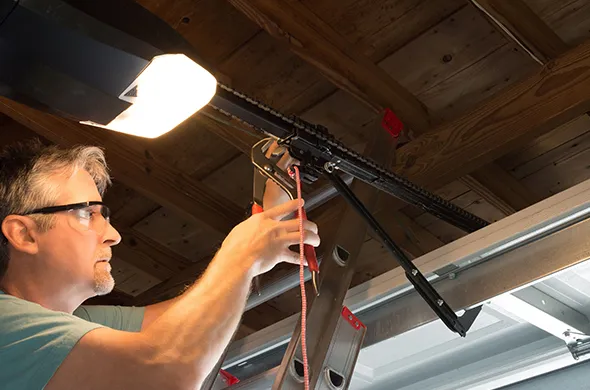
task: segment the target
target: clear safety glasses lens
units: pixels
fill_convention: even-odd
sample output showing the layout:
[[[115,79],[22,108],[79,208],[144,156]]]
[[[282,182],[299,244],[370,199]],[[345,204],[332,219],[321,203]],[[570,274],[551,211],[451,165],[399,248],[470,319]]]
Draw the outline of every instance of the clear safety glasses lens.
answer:
[[[94,205],[86,207],[67,211],[70,216],[69,221],[71,226],[76,229],[82,231],[93,231],[99,235],[103,235],[108,227],[110,222],[110,211],[108,207],[104,205]]]

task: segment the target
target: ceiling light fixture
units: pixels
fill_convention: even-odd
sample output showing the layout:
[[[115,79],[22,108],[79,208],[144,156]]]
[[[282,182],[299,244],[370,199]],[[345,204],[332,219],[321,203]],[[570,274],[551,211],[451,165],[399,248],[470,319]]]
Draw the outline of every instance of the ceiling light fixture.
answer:
[[[216,93],[217,80],[205,67],[196,62],[192,48],[167,24],[134,2],[126,0],[0,0],[0,95],[44,111],[69,118],[84,124],[149,138],[155,138],[173,129],[206,105]]]

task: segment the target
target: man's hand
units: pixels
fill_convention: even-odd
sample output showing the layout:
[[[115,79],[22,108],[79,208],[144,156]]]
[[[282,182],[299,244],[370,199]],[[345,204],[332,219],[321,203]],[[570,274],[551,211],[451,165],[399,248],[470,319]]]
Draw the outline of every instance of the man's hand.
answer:
[[[298,207],[298,200],[292,200],[253,216],[235,227],[225,239],[219,253],[238,253],[242,256],[217,256],[221,259],[234,259],[238,258],[241,264],[232,264],[227,267],[247,267],[252,277],[268,272],[277,264],[281,262],[299,264],[299,255],[289,249],[289,246],[299,244],[300,237],[299,232],[299,221],[295,219],[282,221],[284,217],[296,211]],[[317,247],[320,243],[317,225],[310,221],[303,221],[304,235],[304,243]]]

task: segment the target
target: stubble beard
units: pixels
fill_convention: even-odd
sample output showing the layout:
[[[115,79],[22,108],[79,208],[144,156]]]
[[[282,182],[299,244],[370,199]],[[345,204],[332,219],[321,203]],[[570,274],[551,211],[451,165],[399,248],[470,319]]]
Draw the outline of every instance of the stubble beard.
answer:
[[[113,291],[115,285],[115,281],[111,273],[111,267],[109,263],[100,262],[95,265],[94,282],[94,291],[98,296],[106,295]]]

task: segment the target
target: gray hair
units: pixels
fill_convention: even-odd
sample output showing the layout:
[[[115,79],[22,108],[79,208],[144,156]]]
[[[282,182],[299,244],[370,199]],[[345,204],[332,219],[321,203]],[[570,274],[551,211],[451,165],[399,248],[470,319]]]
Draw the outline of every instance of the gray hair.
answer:
[[[49,176],[58,175],[72,176],[80,169],[86,170],[90,174],[97,186],[99,192],[102,196],[111,183],[103,149],[93,146],[78,146],[66,149],[53,145],[45,145],[40,141],[36,139],[30,141],[13,144],[0,149],[0,223],[10,214],[22,214],[33,209],[53,205],[60,194],[59,186],[47,180]],[[9,255],[7,241],[0,229],[0,282],[8,267]],[[40,229],[44,232],[53,226],[54,218],[49,215],[35,217]]]

